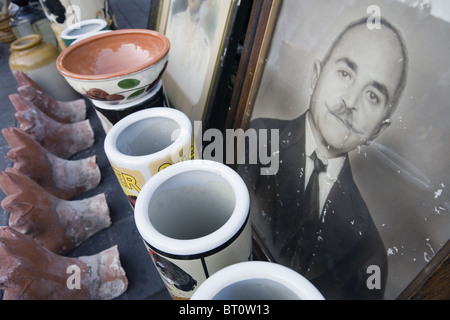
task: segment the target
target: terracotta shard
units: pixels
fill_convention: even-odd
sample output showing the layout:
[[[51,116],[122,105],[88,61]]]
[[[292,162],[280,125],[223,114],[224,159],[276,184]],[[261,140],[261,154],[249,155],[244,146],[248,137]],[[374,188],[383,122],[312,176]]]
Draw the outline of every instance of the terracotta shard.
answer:
[[[6,195],[0,205],[10,213],[9,220],[9,226],[20,232],[29,236],[40,245],[58,254],[65,254],[85,241],[93,235],[111,225],[108,205],[104,193],[84,200],[70,201],[59,199],[48,192],[33,180],[19,172],[0,172],[0,186]]]
[[[56,100],[44,92],[37,89],[33,86],[28,85],[18,86],[18,92],[23,99],[31,103],[42,111],[47,115],[55,120],[65,123],[73,123],[81,121],[86,118],[86,102],[82,99],[65,102]]]
[[[41,91],[43,91],[43,89],[25,73],[21,71],[13,71],[12,73],[16,80],[19,85],[19,86],[23,86],[27,85],[32,86],[38,90]]]
[[[94,144],[94,133],[89,120],[84,120],[79,122],[67,124],[68,123],[62,123],[51,118],[34,106],[21,98],[16,94],[9,95],[9,97],[14,106],[17,111],[15,115],[20,124],[20,128],[26,132],[42,145],[47,150],[57,156],[62,158],[67,159],[77,153],[90,147]]]
[[[68,160],[55,156],[44,148],[31,137],[22,130],[18,128],[11,127],[3,129],[2,133],[11,149],[7,154],[8,158],[14,163],[13,168],[7,168],[6,171],[19,171],[34,180],[46,190],[60,199],[69,200],[81,193],[92,189],[99,185],[101,178],[101,173],[96,161],[96,156],[92,156],[84,159],[76,160]]]
[[[128,282],[125,272],[121,266],[119,253],[116,245],[95,255],[74,258],[58,255],[44,248],[27,236],[10,227],[0,227],[0,288],[4,289],[4,300],[106,300],[116,298],[125,292],[128,286]]]

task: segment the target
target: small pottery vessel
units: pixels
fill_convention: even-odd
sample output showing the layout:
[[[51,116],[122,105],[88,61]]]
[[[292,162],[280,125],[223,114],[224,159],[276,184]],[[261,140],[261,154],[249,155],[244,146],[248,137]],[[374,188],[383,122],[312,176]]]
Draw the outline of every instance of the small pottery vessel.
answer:
[[[10,26],[10,21],[11,15],[7,14],[6,15],[0,14],[0,41],[6,44],[9,44],[17,39],[13,32]]]
[[[44,12],[51,24],[52,29],[56,37],[61,48],[64,49],[65,47],[64,43],[61,38],[62,31],[73,24],[79,23],[81,21],[91,19],[102,19],[106,21],[108,25],[108,28],[112,30],[117,29],[117,23],[109,0],[78,0],[74,1],[66,0],[40,0],[40,3],[44,11]]]
[[[12,72],[19,71],[23,72],[40,86],[44,91],[55,99],[62,101],[74,100],[78,98],[77,93],[72,89],[58,72],[55,65],[59,52],[57,47],[49,43],[42,41],[42,37],[37,34],[33,34],[18,39],[11,43],[11,54],[9,58],[9,66]]]
[[[60,54],[56,62],[58,70],[75,90],[92,100],[97,100],[112,104],[128,103],[143,96],[159,82],[167,66],[170,46],[169,40],[159,32],[141,29],[124,29],[98,34],[74,43]]]
[[[8,6],[9,2],[10,1],[4,0],[3,3],[0,15],[0,41],[4,43],[8,44],[16,40],[16,38],[10,26],[10,20],[11,16],[8,10]]]
[[[76,43],[82,40],[93,36],[96,35],[104,33],[110,32],[113,30],[100,30],[102,31],[94,32],[94,33],[81,36],[71,43]]]
[[[324,298],[314,285],[301,275],[287,267],[272,262],[260,261],[252,261],[235,264],[227,267],[219,271],[206,280],[196,291],[192,296],[192,300],[324,300]]]
[[[62,31],[61,38],[65,45],[67,47],[80,38],[84,38],[95,34],[103,30],[105,30],[109,27],[105,19],[89,19],[88,20],[84,20],[78,23],[73,24]]]

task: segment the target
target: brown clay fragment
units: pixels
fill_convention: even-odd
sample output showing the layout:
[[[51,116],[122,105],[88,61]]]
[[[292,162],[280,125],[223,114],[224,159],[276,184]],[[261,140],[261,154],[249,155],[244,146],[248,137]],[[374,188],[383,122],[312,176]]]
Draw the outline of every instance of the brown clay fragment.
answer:
[[[96,161],[96,156],[92,156],[84,159],[76,160],[67,160],[56,156],[45,149],[30,136],[20,129],[12,127],[3,129],[2,133],[11,148],[7,155],[12,162],[14,162],[13,168],[8,168],[5,170],[11,172],[18,171],[34,180],[46,190],[60,199],[69,200],[81,193],[92,189],[99,185],[101,178],[101,173]]]
[[[15,116],[20,123],[20,128],[31,136],[46,149],[53,154],[62,158],[67,159],[77,153],[90,147],[94,144],[94,133],[89,120],[85,120],[74,123],[62,123],[53,119],[40,110],[21,98],[16,94],[9,95],[9,97],[16,110]]]
[[[44,248],[28,237],[10,227],[0,227],[0,288],[4,290],[4,300],[106,300],[116,298],[126,291],[128,283],[125,273],[120,263],[119,253],[116,245],[95,255],[74,258],[58,255]]]
[[[29,177],[17,172],[0,172],[0,186],[6,195],[0,205],[10,213],[9,220],[9,226],[20,232],[29,236],[40,245],[58,254],[65,254],[85,241],[93,235],[111,225],[108,206],[104,194],[81,200],[69,201],[60,199],[49,193]]]
[[[82,99],[64,102],[56,100],[44,92],[39,90],[34,87],[29,85],[28,85],[18,87],[18,92],[23,99],[31,103],[53,119],[63,123],[73,123],[81,121],[86,118],[86,102]]]

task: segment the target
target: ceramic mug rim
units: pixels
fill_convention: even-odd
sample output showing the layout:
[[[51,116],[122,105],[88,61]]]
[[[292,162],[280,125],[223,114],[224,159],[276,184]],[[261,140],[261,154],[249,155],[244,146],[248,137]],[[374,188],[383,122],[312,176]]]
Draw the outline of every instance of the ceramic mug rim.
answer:
[[[231,168],[221,163],[209,160],[197,159],[177,163],[170,166],[159,172],[146,182],[137,199],[134,214],[136,226],[142,238],[151,248],[167,257],[183,259],[197,259],[201,256],[206,256],[211,255],[219,251],[231,241],[239,236],[246,227],[249,219],[250,199],[248,190],[242,178]],[[183,240],[171,238],[159,232],[152,224],[148,216],[148,209],[149,203],[155,191],[169,179],[183,173],[193,171],[206,171],[217,175],[224,179],[231,187],[234,192],[235,200],[235,205],[229,219],[219,228],[208,235],[193,239]]]
[[[91,33],[87,33],[82,35],[74,40],[71,44],[74,44],[79,42],[87,38],[91,37],[95,35],[111,32],[114,30],[106,29],[104,30],[95,31]]]
[[[70,45],[59,54],[56,61],[56,67],[61,74],[69,78],[76,80],[94,81],[97,80],[109,80],[117,78],[121,78],[125,76],[135,74],[154,66],[166,57],[167,57],[170,49],[170,40],[163,34],[153,30],[143,29],[120,29],[118,30],[114,30],[110,32],[101,33],[82,39],[79,41]],[[94,75],[85,75],[72,72],[65,68],[63,64],[66,57],[76,50],[81,50],[82,47],[101,38],[115,37],[117,35],[127,35],[129,34],[150,35],[159,39],[163,42],[164,46],[160,53],[152,59],[144,63],[137,67],[130,69],[125,69],[113,73],[109,73]]]
[[[226,287],[239,282],[249,280],[256,280],[261,279],[274,281],[282,285],[294,293],[300,300],[324,300],[323,296],[317,288],[308,280],[302,275],[287,267],[273,262],[263,261],[249,261],[235,264],[224,268],[216,272],[198,287],[191,298],[193,300],[208,300],[212,299]]]
[[[105,152],[108,158],[117,166],[124,167],[131,165],[143,165],[148,166],[149,163],[157,159],[160,159],[172,155],[173,151],[179,151],[192,141],[192,124],[185,114],[178,110],[164,107],[155,107],[135,112],[125,117],[116,123],[107,134],[105,138],[104,145]],[[179,134],[177,138],[167,147],[154,153],[140,156],[134,156],[125,154],[120,151],[117,146],[117,140],[124,130],[136,123],[149,118],[163,118],[171,120],[178,124]]]
[[[62,39],[65,39],[71,41],[75,40],[83,36],[96,33],[102,30],[108,26],[107,21],[103,19],[96,18],[94,19],[88,19],[80,21],[79,23],[75,23],[68,27],[63,30],[60,35]],[[88,32],[76,35],[70,35],[70,32],[74,30],[79,26],[80,27],[86,26],[87,25],[93,25],[97,26],[97,28]]]

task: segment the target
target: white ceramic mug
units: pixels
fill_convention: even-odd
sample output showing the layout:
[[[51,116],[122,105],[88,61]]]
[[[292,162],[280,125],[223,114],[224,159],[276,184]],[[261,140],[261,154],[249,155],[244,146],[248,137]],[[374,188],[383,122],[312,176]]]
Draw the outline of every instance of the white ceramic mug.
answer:
[[[250,260],[252,251],[251,240],[251,225],[249,221],[249,191],[241,178],[234,170],[223,164],[207,160],[194,160],[175,164],[160,172],[147,182],[138,197],[134,213],[137,228],[146,245],[152,259],[170,293],[174,299],[189,299],[200,284],[216,272],[232,264]]]
[[[308,280],[298,273],[284,266],[272,262],[254,261],[235,264],[219,271],[209,278],[199,287],[191,298],[193,300],[324,300],[322,294]]]
[[[104,144],[105,152],[110,163],[124,192],[127,196],[133,209],[138,194],[150,178],[163,169],[177,162],[188,160],[195,158],[195,149],[193,143],[192,125],[188,117],[179,110],[168,108],[152,108],[136,112],[123,118],[113,126],[106,136]]]
[[[92,103],[100,120],[102,127],[107,134],[116,123],[125,117],[135,112],[145,109],[156,107],[170,107],[166,97],[164,88],[161,79],[150,91],[141,98],[134,100],[130,102],[116,105],[97,100],[91,100]]]
[[[73,24],[64,29],[61,33],[61,38],[67,48],[68,47],[77,40],[81,38],[85,38],[99,33],[100,31],[104,31],[108,29],[108,25],[106,20],[102,19],[87,19]]]

